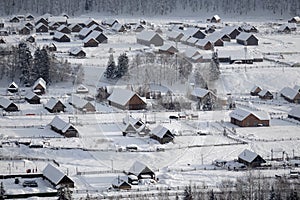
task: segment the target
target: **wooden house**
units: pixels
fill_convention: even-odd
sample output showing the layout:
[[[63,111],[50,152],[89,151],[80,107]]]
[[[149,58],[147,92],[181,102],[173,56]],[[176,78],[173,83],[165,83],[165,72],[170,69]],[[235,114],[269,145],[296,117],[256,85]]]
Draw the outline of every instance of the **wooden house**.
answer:
[[[213,46],[224,46],[224,42],[221,37],[222,37],[221,35],[213,34],[210,35],[205,38],[205,39],[209,41],[210,41]]]
[[[27,13],[25,17],[26,20],[29,21],[33,21],[35,19],[33,15],[29,13]]]
[[[17,105],[8,99],[4,98],[5,97],[0,97],[0,109],[1,107],[4,111],[9,112],[15,112],[19,111],[19,109]]]
[[[35,81],[32,87],[32,90],[35,94],[40,95],[45,94],[46,92],[47,87],[46,86],[46,81],[42,78],[41,77]]]
[[[69,42],[71,41],[70,37],[66,34],[56,31],[53,37],[53,40],[59,42]]]
[[[28,23],[25,23],[25,27],[26,25],[29,29],[30,27],[30,30],[33,30],[34,29],[34,25],[30,22],[26,22]]]
[[[172,41],[179,42],[180,40],[184,35],[182,32],[176,31],[170,31],[168,32],[167,33],[167,38]]]
[[[200,41],[199,39],[195,45],[197,47],[204,50],[211,50],[213,48],[213,44],[211,43],[212,42],[206,39],[200,39]]]
[[[158,141],[161,144],[165,144],[173,141],[175,137],[170,130],[161,125],[159,125],[156,127],[152,130],[151,130],[150,134],[150,138],[151,138]]]
[[[247,46],[253,46],[258,45],[258,38],[254,35],[250,33],[242,32],[236,37],[236,40],[239,45],[240,44]]]
[[[297,27],[295,23],[286,23],[288,24],[283,24],[278,28],[278,32],[283,33],[291,33],[292,31],[296,31]]]
[[[299,24],[300,22],[300,17],[298,16],[296,16],[294,17],[289,20],[288,19],[288,23],[294,23]]]
[[[115,23],[111,28],[113,31],[118,32],[125,32],[126,28],[125,30],[125,26],[119,23]]]
[[[172,45],[171,44],[167,44],[167,43],[163,45],[164,46],[159,47],[158,52],[161,53],[165,54],[172,55],[178,52],[178,49]]]
[[[79,135],[78,130],[71,124],[67,122],[66,122],[60,118],[58,117],[60,116],[55,116],[52,121],[51,121],[49,125],[52,130],[60,134],[65,137],[78,137]]]
[[[29,35],[31,31],[31,29],[29,27],[25,26],[20,29],[19,30],[19,34],[22,35]]]
[[[290,118],[300,121],[300,108],[298,105],[297,107],[293,107],[288,113],[288,118]]]
[[[183,31],[183,32],[185,36],[193,37],[199,39],[204,39],[206,36],[206,34],[198,28],[189,28]]]
[[[213,99],[216,100],[216,98],[215,94],[211,91],[203,88],[197,87],[196,87],[191,91],[190,98],[191,99],[198,102],[198,103],[202,105],[209,101]]]
[[[242,163],[248,167],[253,168],[258,167],[262,166],[260,165],[267,162],[259,155],[258,154],[247,149],[246,149],[241,153],[239,154],[238,158],[238,162],[241,163]]]
[[[46,46],[46,49],[51,52],[53,52],[57,51],[57,48],[55,44],[54,43],[50,43],[50,44]]]
[[[135,32],[141,32],[146,28],[141,24],[138,24],[131,26],[131,30],[133,30]]]
[[[240,33],[239,29],[237,28],[239,27],[233,26],[226,26],[220,31],[222,32],[228,35],[230,35],[228,36],[232,39],[236,39],[236,38]]]
[[[50,182],[55,188],[65,187],[66,186],[70,188],[74,188],[75,185],[73,180],[67,175],[59,169],[58,168],[53,166],[52,164],[48,164],[45,168],[42,173],[44,178]]]
[[[31,35],[27,37],[26,40],[26,41],[30,43],[34,43],[35,41],[35,36],[33,35]]]
[[[69,26],[67,26],[63,24],[64,25],[60,25],[56,30],[62,33],[69,34],[71,33],[71,30],[67,27]]]
[[[108,42],[108,40],[107,36],[102,33],[103,32],[97,31],[93,31],[84,39],[89,40],[91,38],[93,38],[97,40],[99,44],[106,43]]]
[[[300,95],[299,91],[289,87],[287,87],[283,88],[280,92],[281,96],[287,101],[291,103],[294,103],[299,104],[300,102]]]
[[[104,20],[103,19],[102,24],[107,26],[111,27],[115,26],[113,25],[120,22],[116,19],[111,18],[109,19]]]
[[[25,100],[30,104],[40,104],[40,98],[36,93],[29,91],[28,92],[25,97]]]
[[[221,17],[220,19],[219,15],[214,15],[210,20],[211,23],[220,23],[221,21]]]
[[[58,25],[69,24],[67,23],[68,19],[66,16],[65,16],[50,16],[47,18],[49,23],[53,23],[54,22],[60,24]]]
[[[139,180],[142,179],[154,179],[155,181],[155,175],[154,171],[144,164],[138,161],[135,161],[135,162],[128,171],[128,175],[135,175]]]
[[[250,94],[250,95],[254,96],[258,96],[258,93],[262,91],[262,90],[259,86],[255,86],[251,89]]]
[[[138,94],[130,90],[115,88],[111,94],[108,98],[109,105],[125,110],[139,110],[146,109],[147,104],[146,103]]]
[[[69,50],[69,54],[72,56],[79,57],[77,58],[82,58],[86,57],[86,53],[85,52],[82,48],[78,47],[73,47]]]
[[[249,24],[244,24],[240,27],[244,32],[251,33],[258,33],[258,29],[254,26]]]
[[[83,46],[86,47],[98,47],[99,46],[99,42],[94,38],[90,37],[86,37],[83,41]]]
[[[53,30],[51,31],[57,30],[57,28],[58,28],[62,25],[57,22],[51,22],[48,24],[49,30]]]
[[[49,24],[46,18],[42,17],[41,17],[37,19],[35,23],[36,26],[41,23],[45,25],[45,26],[49,26],[47,25]]]
[[[148,46],[154,45],[155,46],[162,46],[164,43],[164,41],[162,37],[157,33],[153,31],[141,31],[137,36],[137,43]]]
[[[76,88],[76,93],[79,94],[85,94],[89,93],[89,90],[85,85],[81,84]]]
[[[48,26],[42,23],[40,23],[36,25],[36,32],[39,33],[47,33],[49,30]]]
[[[78,34],[79,39],[83,39],[82,40],[86,38],[93,30],[92,30],[89,28],[85,27],[81,29]]]
[[[262,99],[269,100],[273,99],[273,94],[269,91],[264,89],[262,90],[258,93],[259,98]]]
[[[92,18],[89,19],[85,22],[85,26],[89,28],[90,27],[93,25],[99,25],[99,23],[95,20]]]
[[[46,102],[45,109],[46,109],[51,113],[65,112],[64,111],[64,110],[66,107],[61,101],[52,97],[52,99],[51,97],[47,103]]]
[[[96,111],[95,106],[95,105],[88,101],[84,99],[83,99],[76,95],[72,95],[68,100],[68,103],[74,107],[75,108],[81,111],[86,112],[94,112]]]
[[[18,16],[13,16],[9,21],[9,22],[14,23],[19,23],[20,22],[20,18],[16,17]]]
[[[13,82],[8,86],[7,91],[11,93],[16,93],[20,90],[19,89],[18,85],[14,82]]]
[[[102,28],[98,25],[95,24],[90,27],[88,28],[93,31],[98,31],[103,32],[103,28]]]
[[[269,126],[270,118],[269,114],[267,112],[263,111],[259,111],[255,110],[252,111],[240,108],[238,108],[236,109],[230,113],[231,123],[237,125],[241,127],[250,127],[265,126]]]
[[[123,120],[123,125],[122,130],[123,136],[125,136],[129,134],[133,135],[137,134],[140,135],[145,135],[149,133],[149,131],[144,122],[139,118],[134,118],[131,116],[126,116]]]
[[[131,185],[124,179],[119,177],[115,179],[114,179],[112,183],[112,187],[115,189],[120,190],[129,190],[131,189]]]
[[[78,33],[82,30],[82,26],[77,23],[73,23],[75,24],[72,24],[68,26],[71,31],[71,32]]]

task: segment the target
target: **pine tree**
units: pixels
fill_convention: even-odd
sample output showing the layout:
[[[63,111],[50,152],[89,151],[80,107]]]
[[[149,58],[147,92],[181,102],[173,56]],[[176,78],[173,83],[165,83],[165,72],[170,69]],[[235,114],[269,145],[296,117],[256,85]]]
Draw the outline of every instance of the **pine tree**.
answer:
[[[215,200],[216,199],[215,196],[214,191],[212,189],[209,193],[209,200]]]
[[[4,199],[5,190],[4,189],[3,182],[1,182],[0,187],[0,200],[3,199]]]
[[[118,58],[118,63],[116,77],[119,78],[120,78],[126,74],[128,70],[129,66],[129,60],[127,55],[125,54],[127,53],[125,53],[121,54]]]
[[[276,200],[276,197],[274,188],[272,185],[269,196],[269,200]]]
[[[72,199],[72,195],[70,189],[66,186],[62,186],[64,187],[60,187],[58,190],[58,200],[70,200]]]
[[[47,82],[51,82],[50,75],[49,77],[50,63],[50,59],[47,51],[44,47],[41,51],[41,64],[40,62],[41,66],[40,65],[41,69],[41,77]]]
[[[26,43],[21,42],[18,46],[17,55],[18,55],[17,62],[17,67],[20,71],[20,82],[24,84],[28,84],[31,80],[32,59],[32,56],[30,51],[26,44]]]
[[[104,76],[108,79],[112,79],[116,78],[117,69],[114,59],[113,55],[112,53],[109,57],[109,59],[107,67],[105,73],[104,71]]]
[[[184,196],[183,200],[192,200],[193,199],[192,194],[192,190],[190,185],[188,186],[186,186],[184,192]]]

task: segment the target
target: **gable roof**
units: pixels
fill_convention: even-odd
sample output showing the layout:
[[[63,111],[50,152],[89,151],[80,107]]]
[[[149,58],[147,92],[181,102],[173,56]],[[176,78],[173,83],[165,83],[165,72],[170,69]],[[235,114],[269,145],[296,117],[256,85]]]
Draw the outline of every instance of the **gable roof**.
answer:
[[[159,138],[163,138],[165,134],[170,130],[165,127],[161,125],[159,125],[156,127],[152,130],[151,129],[151,134],[157,136]],[[173,139],[175,137],[171,134],[170,137],[171,135]]]
[[[210,92],[208,90],[201,88],[194,88],[191,93],[191,95],[202,98],[208,94]]]
[[[153,31],[144,31],[140,32],[137,36],[137,39],[148,41],[152,40],[152,38],[156,37],[154,36],[159,36],[161,39],[161,36],[157,33]]]
[[[257,156],[259,156],[258,154],[247,149],[246,149],[241,153],[240,153],[238,157],[243,160],[249,163],[253,162]]]
[[[6,98],[2,97],[0,97],[0,106],[4,108],[7,108],[12,104],[14,103],[10,100]]]
[[[69,97],[68,102],[73,105],[77,108],[83,108],[88,104],[92,104],[92,103],[84,99],[83,99],[76,95],[73,95]]]
[[[300,118],[300,107],[298,106],[294,107],[288,112],[288,116],[289,114],[290,116]]]
[[[71,124],[66,122],[59,117],[60,116],[55,116],[49,124],[49,125],[54,127],[58,129],[59,130],[60,130],[64,133],[71,127],[73,126]]]
[[[76,88],[76,92],[89,92],[89,90],[85,85],[81,84]]]
[[[284,87],[280,92],[282,95],[292,100],[300,93],[298,91],[289,87]]]
[[[18,89],[18,85],[14,82],[13,82],[7,87],[10,88],[14,88]]]
[[[262,90],[257,94],[260,96],[264,96],[268,93],[270,93],[268,90],[264,89]]]
[[[153,173],[153,170],[152,170],[144,164],[138,161],[135,161],[134,163],[129,170],[129,173],[133,174],[137,176],[141,173],[146,169],[148,171],[152,171]]]
[[[109,101],[114,102],[120,105],[125,106],[130,99],[134,96],[137,95],[140,99],[139,95],[134,92],[130,90],[118,88],[115,88],[111,94],[108,98]]]
[[[57,185],[58,185],[61,180],[66,176],[61,170],[55,167],[51,164],[48,164],[44,170],[43,171],[43,175],[54,184]]]
[[[255,92],[257,88],[258,89],[262,90],[260,87],[255,85],[250,91],[251,92]]]
[[[33,89],[39,85],[41,85],[45,90],[46,88],[46,81],[41,77],[39,78],[35,81],[35,82],[32,87]]]
[[[25,96],[26,99],[31,99],[35,97],[41,98],[37,95],[37,94],[31,91],[28,91],[26,95]]]
[[[241,32],[236,38],[238,40],[246,41],[251,37],[255,37],[257,39],[255,35],[250,33],[245,32]]]
[[[252,111],[240,108],[238,108],[236,109],[229,114],[230,117],[236,119],[240,121],[242,121],[250,115],[252,114],[253,115],[259,119],[260,120],[270,120],[270,117],[268,113],[264,111],[257,111],[259,110]]]
[[[74,54],[72,55],[76,55],[81,52],[81,51],[85,53],[81,47],[71,47],[73,48],[69,49],[69,53]]]
[[[63,38],[61,37],[66,37],[70,38],[67,34],[57,31],[56,30],[53,37],[59,39]]]
[[[61,101],[52,97],[51,97],[47,103],[46,103],[45,107],[51,109],[53,109],[58,102],[61,102],[63,104]]]

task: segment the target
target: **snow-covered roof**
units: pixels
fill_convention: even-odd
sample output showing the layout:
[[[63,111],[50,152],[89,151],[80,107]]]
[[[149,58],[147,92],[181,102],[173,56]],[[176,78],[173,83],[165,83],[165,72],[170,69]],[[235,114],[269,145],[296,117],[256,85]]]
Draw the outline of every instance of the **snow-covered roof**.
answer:
[[[282,95],[292,100],[300,93],[298,91],[289,87],[284,87],[280,92]]]
[[[68,26],[70,28],[68,29],[73,29],[74,27],[79,26],[81,27],[82,26],[77,23],[73,23]]]
[[[159,47],[160,50],[165,51],[171,51],[178,52],[178,49],[171,44],[169,43],[165,43],[164,45]]]
[[[73,105],[77,108],[83,108],[90,102],[86,100],[81,98],[80,97],[76,95],[73,95],[69,97],[68,102]]]
[[[51,22],[58,22],[65,23],[67,21],[67,17],[65,16],[50,16],[49,18],[48,16],[48,21]]]
[[[243,160],[249,163],[251,163],[258,155],[258,154],[247,149],[246,149],[241,153],[240,153],[238,157]]]
[[[89,92],[88,88],[82,84],[81,84],[76,88],[76,92]]]
[[[44,88],[46,89],[46,81],[44,79],[40,77],[41,78],[38,78],[35,82],[32,87],[34,89],[39,85],[40,85]]]
[[[202,47],[206,45],[208,43],[212,43],[207,39],[199,39],[196,43],[195,45],[198,46]]]
[[[8,99],[4,98],[5,97],[0,97],[0,106],[4,108],[8,108],[9,105],[13,103],[13,102]]]
[[[69,53],[73,54],[74,55],[75,55],[81,52],[82,51],[84,50],[80,47],[71,47],[73,48],[69,49]]]
[[[245,32],[241,32],[236,38],[238,40],[246,41],[247,40],[252,36],[256,38],[254,34],[249,33]]]
[[[200,55],[199,51],[198,50],[198,49],[191,47],[192,48],[187,48],[184,53],[184,55],[188,58],[192,58],[193,56]]]
[[[251,114],[258,118],[260,120],[270,120],[270,117],[268,113],[264,111],[258,110],[248,110],[240,108],[238,108],[236,109],[229,114],[230,117],[236,119],[240,121],[242,121],[246,118]]]
[[[151,134],[157,136],[159,138],[163,138],[165,134],[170,130],[165,127],[161,125],[158,125],[158,126],[151,130]]]
[[[219,20],[222,19],[218,16],[220,15],[215,15],[211,18],[217,19],[215,20]]]
[[[34,93],[35,92],[30,91],[29,90],[25,96],[25,98],[30,99],[31,99],[36,96],[38,95]]]
[[[145,169],[153,172],[151,169],[144,164],[138,161],[134,161],[136,162],[133,164],[129,170],[130,173],[135,175],[138,176],[144,169],[145,171]]]
[[[204,34],[205,36],[206,34],[202,32],[199,28],[189,28],[183,31],[183,32],[185,36],[192,36],[196,34],[198,32],[200,32]]]
[[[298,106],[294,107],[288,112],[288,115],[295,117],[300,118],[300,107]]]
[[[85,24],[86,25],[87,25],[93,22],[99,24],[95,19],[91,18],[88,19],[88,20],[84,22]]]
[[[53,37],[59,39],[60,39],[65,36],[68,37],[70,37],[64,33],[57,31],[56,30]]]
[[[230,34],[231,33],[235,30],[238,30],[239,32],[238,28],[240,27],[234,26],[226,26],[220,31],[226,34]]]
[[[261,90],[258,94],[260,96],[265,96],[269,91],[265,89]]]
[[[55,105],[59,102],[61,101],[57,99],[56,99],[52,97],[51,97],[47,103],[45,105],[46,108],[53,109]]]
[[[117,31],[119,31],[123,28],[125,27],[123,25],[119,23],[115,23],[112,27],[112,30]]]
[[[167,33],[167,37],[173,39],[175,39],[183,36],[184,34],[182,32],[176,31],[168,31]]]
[[[103,33],[99,31],[93,30],[85,39],[89,40],[90,39],[92,38],[97,39],[101,34],[105,37],[106,37]]]
[[[60,25],[57,29],[57,31],[61,31],[65,28],[70,29],[65,25]]]
[[[208,36],[204,39],[206,39],[212,42],[213,43],[214,43],[219,40],[223,40],[220,38],[224,37],[220,34],[212,34]]]
[[[254,86],[253,87],[250,91],[250,92],[254,92],[258,89],[262,90],[261,89],[259,86],[256,85]]]
[[[153,31],[144,31],[140,32],[137,36],[137,39],[148,41],[149,41],[156,36],[162,37],[159,35],[159,34]]]
[[[135,95],[137,95],[137,96],[139,95],[134,92],[130,90],[118,88],[115,88],[112,93],[108,98],[108,100],[116,103],[120,105],[125,106],[130,99]]]
[[[36,25],[36,29],[38,29],[42,27],[43,26],[44,26],[48,28],[46,25],[41,22],[40,23]]]
[[[112,26],[114,23],[118,23],[118,20],[117,19],[109,18],[110,19],[105,19],[103,22],[108,25]]]
[[[64,133],[72,126],[71,124],[66,122],[60,118],[58,117],[60,116],[55,116],[51,122],[50,121],[49,125],[54,127],[58,129],[59,130],[60,130]]]
[[[191,95],[202,98],[209,93],[209,91],[205,89],[201,88],[194,88],[191,93]]]
[[[60,183],[59,182],[65,177],[63,176],[66,176],[61,170],[55,167],[51,164],[48,164],[44,170],[43,171],[43,175],[54,184],[56,185]]]
[[[18,89],[18,85],[14,82],[12,82],[9,86],[8,88],[14,88]]]
[[[200,39],[197,38],[191,37],[185,41],[188,43],[193,44],[198,43],[196,42]]]
[[[116,178],[112,181],[112,185],[116,187],[119,187],[123,185],[124,184],[131,186],[129,184],[125,179],[127,177],[120,178],[122,177],[118,177]]]
[[[89,34],[92,30],[89,28],[86,27],[82,28],[78,34],[82,36],[85,36]]]
[[[247,53],[246,54],[244,49],[225,50],[223,49],[218,49],[218,57],[221,58],[230,58],[232,60],[245,60],[250,59],[251,61],[254,57],[253,53],[251,51],[247,51]]]
[[[91,37],[89,36],[83,39],[83,43],[87,43],[91,41],[93,41],[99,43],[94,37]]]
[[[165,94],[170,91],[171,91],[169,88],[163,85],[161,85],[154,83],[150,83],[149,86],[150,91],[159,91],[163,94]]]

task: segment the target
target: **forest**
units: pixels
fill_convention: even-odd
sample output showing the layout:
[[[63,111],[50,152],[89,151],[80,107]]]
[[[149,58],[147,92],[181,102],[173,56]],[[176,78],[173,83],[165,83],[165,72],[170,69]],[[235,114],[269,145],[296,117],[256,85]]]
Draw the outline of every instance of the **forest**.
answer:
[[[183,15],[190,16],[190,15],[197,16],[204,13],[215,13],[225,15],[242,16],[246,16],[250,14],[260,14],[265,16],[271,14],[278,17],[283,16],[292,16],[299,15],[300,9],[300,0],[146,0],[112,0],[108,1],[104,0],[0,0],[0,14],[3,16],[7,15],[31,13],[36,15],[40,14],[49,13],[56,15],[63,13],[73,16],[83,14],[98,13],[105,15],[124,15],[141,16],[168,15],[179,16]]]

